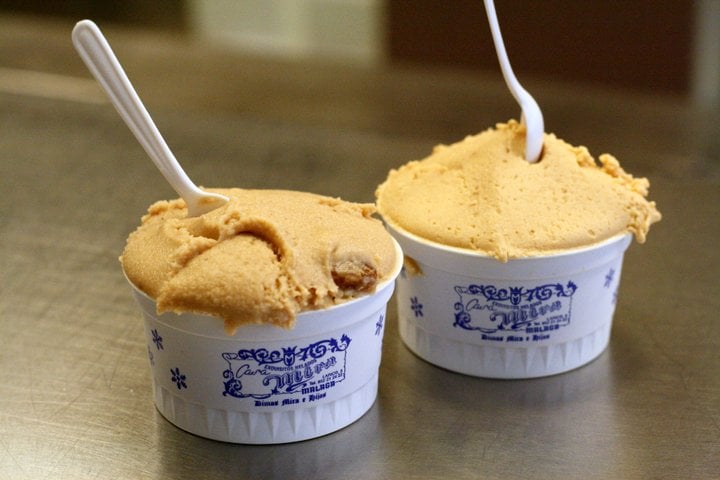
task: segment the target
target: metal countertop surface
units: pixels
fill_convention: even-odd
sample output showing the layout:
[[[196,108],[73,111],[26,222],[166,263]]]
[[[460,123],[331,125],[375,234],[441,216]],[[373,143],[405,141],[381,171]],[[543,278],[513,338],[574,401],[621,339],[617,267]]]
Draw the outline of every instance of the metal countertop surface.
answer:
[[[573,372],[540,379],[505,381],[472,378],[437,368],[410,354],[398,336],[394,298],[387,316],[378,399],[367,415],[335,434],[295,444],[259,446],[225,444],[193,436],[169,424],[153,407],[146,344],[140,315],[116,259],[150,202],[175,196],[93,82],[70,47],[71,23],[42,25],[33,32],[26,20],[0,19],[0,218],[0,479],[81,478],[492,478],[720,478],[720,175],[719,129],[679,99],[529,81],[526,86],[545,110],[547,128],[572,143],[589,145],[592,153],[614,152],[629,172],[651,178],[650,195],[664,215],[643,246],[633,243],[626,255],[610,346],[597,360]],[[298,189],[367,202],[389,169],[427,154],[435,143],[455,141],[515,115],[516,109],[498,76],[387,67],[376,70],[272,62],[209,51],[171,36],[148,43],[151,34],[110,30],[109,37],[174,152],[194,180],[203,185]],[[38,76],[22,77],[30,69],[64,77]]]

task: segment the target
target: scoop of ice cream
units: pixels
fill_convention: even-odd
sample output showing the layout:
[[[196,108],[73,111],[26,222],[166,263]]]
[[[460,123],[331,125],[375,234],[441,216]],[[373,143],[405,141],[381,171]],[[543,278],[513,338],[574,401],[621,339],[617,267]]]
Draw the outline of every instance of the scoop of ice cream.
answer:
[[[503,261],[547,254],[592,244],[625,232],[632,232],[642,244],[651,224],[660,220],[661,216],[654,203],[647,200],[649,181],[644,178],[635,178],[623,170],[616,158],[606,154],[599,156],[599,165],[585,147],[574,147],[551,134],[545,134],[542,160],[531,164],[524,159],[525,127],[513,120],[449,146],[440,145],[425,159],[411,162],[392,172],[376,192],[378,210],[387,221],[423,238],[446,245],[478,251]]]
[[[199,217],[189,218],[183,200],[161,201],[151,205],[139,228],[130,235],[120,260],[128,279],[138,288],[156,300],[159,314],[165,311],[204,313],[222,318],[229,334],[245,323],[267,323],[289,328],[300,311],[325,308],[374,290],[377,283],[390,275],[395,261],[395,246],[380,221],[371,217],[375,207],[302,192],[271,190],[209,189],[230,197],[228,204]]]

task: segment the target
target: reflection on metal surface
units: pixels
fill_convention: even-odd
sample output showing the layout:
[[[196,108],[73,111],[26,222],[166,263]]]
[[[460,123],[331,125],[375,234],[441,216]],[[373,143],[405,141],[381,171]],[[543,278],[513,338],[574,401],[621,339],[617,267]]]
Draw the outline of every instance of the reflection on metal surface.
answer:
[[[0,67],[0,92],[14,94],[95,104],[109,103],[106,97],[94,80],[85,78],[34,71]]]

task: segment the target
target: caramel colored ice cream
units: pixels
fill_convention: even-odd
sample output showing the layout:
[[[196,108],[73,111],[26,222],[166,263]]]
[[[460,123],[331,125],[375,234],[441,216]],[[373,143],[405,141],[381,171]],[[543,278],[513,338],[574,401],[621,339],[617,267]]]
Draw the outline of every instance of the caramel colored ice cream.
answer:
[[[230,197],[228,204],[199,217],[189,218],[183,200],[160,201],[150,207],[139,228],[129,236],[126,247],[120,259],[128,279],[139,289],[157,301],[157,311],[192,312],[212,315],[224,319],[226,331],[231,334],[243,323],[267,323],[287,328],[292,327],[296,314],[302,311],[325,308],[374,291],[376,284],[389,276],[395,263],[395,246],[379,220],[372,218],[374,207],[301,192],[272,190],[209,189]]]
[[[625,232],[633,232],[638,242],[643,243],[651,224],[660,220],[661,216],[654,203],[647,200],[649,181],[626,173],[614,157],[607,154],[600,155],[598,164],[585,147],[574,147],[551,134],[545,134],[543,154],[538,163],[529,163],[524,158],[525,130],[523,125],[513,120],[449,146],[440,145],[425,159],[411,162],[392,172],[376,192],[378,210],[386,221],[425,239],[445,245],[467,249],[492,256],[501,261],[550,254],[592,244]]]

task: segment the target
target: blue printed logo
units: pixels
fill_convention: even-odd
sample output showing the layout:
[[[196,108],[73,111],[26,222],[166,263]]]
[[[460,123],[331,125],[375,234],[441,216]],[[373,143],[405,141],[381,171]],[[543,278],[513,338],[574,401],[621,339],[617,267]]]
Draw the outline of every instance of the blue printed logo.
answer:
[[[345,379],[346,369],[346,351],[352,339],[344,334],[338,339],[332,338],[313,343],[302,348],[296,346],[284,347],[278,350],[258,349],[245,349],[234,352],[222,353],[222,357],[227,363],[227,369],[223,371],[224,387],[223,395],[238,398],[256,398],[255,406],[271,406],[278,405],[278,401],[256,401],[282,395],[309,395],[301,401],[320,399],[325,396],[325,391]],[[299,403],[299,399],[285,399],[282,404]]]
[[[456,286],[455,290],[460,299],[454,304],[455,314],[454,327],[481,332],[485,340],[504,341],[520,341],[543,340],[549,337],[549,333],[571,323],[572,298],[578,287],[570,280],[565,286],[559,283],[542,285],[533,288],[519,287],[498,288],[492,285],[482,285]]]

